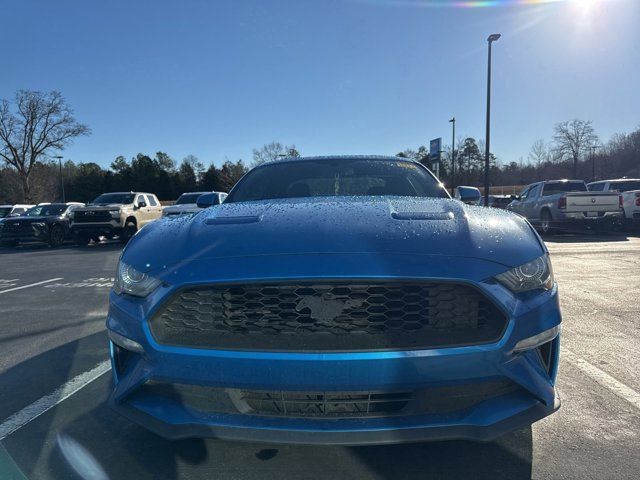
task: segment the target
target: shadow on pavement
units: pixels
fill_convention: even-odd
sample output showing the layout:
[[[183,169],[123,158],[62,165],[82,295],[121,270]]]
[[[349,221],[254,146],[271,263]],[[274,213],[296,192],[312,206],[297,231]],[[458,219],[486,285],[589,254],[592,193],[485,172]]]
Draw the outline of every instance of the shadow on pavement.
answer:
[[[101,331],[83,338],[61,345],[22,362],[9,368],[0,375],[0,419],[4,419],[43,396],[51,392],[75,376],[94,367],[98,363],[107,359],[107,336],[105,331]],[[2,349],[2,343],[8,338],[1,338],[0,343],[0,352]]]
[[[505,435],[492,442],[482,443],[467,441],[455,441],[402,445],[363,447],[351,447],[373,473],[374,478],[395,479],[399,478],[408,479],[441,478],[454,479],[530,479],[532,474],[532,430],[530,426],[524,429]]]

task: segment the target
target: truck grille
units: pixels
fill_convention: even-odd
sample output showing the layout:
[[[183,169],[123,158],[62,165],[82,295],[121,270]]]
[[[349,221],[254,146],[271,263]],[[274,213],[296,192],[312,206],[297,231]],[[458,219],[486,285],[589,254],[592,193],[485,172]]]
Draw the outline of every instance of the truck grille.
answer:
[[[2,226],[1,230],[4,235],[33,234],[33,226],[31,222],[25,221],[19,222],[5,222]]]
[[[351,283],[337,282],[281,284],[217,285],[185,288],[172,296],[150,320],[150,328],[157,341],[163,344],[205,348],[294,351],[336,351],[408,349],[487,343],[497,340],[505,328],[507,320],[504,314],[478,291],[470,286],[450,283],[386,282],[365,282],[361,280]]]
[[[82,210],[77,210],[74,214],[74,223],[101,223],[110,222],[112,219],[111,215],[109,211],[91,210],[84,211]]]

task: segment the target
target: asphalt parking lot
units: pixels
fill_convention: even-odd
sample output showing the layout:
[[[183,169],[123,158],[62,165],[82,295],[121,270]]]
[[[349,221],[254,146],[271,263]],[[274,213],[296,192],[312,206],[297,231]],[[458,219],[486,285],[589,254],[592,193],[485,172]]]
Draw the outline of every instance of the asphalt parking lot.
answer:
[[[560,411],[529,428],[510,434],[490,443],[452,442],[366,447],[277,446],[194,439],[174,442],[163,440],[113,413],[104,403],[111,385],[104,324],[108,296],[121,246],[115,242],[80,248],[68,246],[56,250],[31,246],[0,250],[0,473],[13,471],[14,478],[109,478],[113,479],[176,478],[380,478],[384,479],[443,478],[637,478],[640,467],[640,305],[640,239],[636,236],[564,236],[547,239],[560,289],[564,318],[562,356],[558,382],[563,405]]]

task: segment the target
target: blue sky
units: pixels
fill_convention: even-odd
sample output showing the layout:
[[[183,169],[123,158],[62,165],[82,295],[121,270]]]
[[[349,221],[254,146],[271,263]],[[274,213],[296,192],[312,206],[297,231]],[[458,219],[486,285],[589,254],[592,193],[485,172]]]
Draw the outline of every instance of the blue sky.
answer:
[[[0,98],[10,98],[17,89],[60,90],[74,108],[78,119],[93,128],[93,135],[79,139],[64,151],[65,158],[108,165],[116,156],[165,151],[178,160],[191,153],[207,163],[241,158],[250,162],[252,149],[273,140],[296,145],[304,155],[335,154],[392,154],[442,135],[450,143],[450,117],[456,115],[458,135],[484,138],[487,35],[496,31],[504,35],[494,46],[492,129],[492,149],[503,162],[525,158],[536,138],[550,139],[554,123],[576,117],[591,120],[605,142],[614,132],[627,132],[640,126],[640,28],[640,0],[627,0],[507,1],[480,2],[496,6],[472,8],[446,6],[454,2],[351,0],[110,1],[62,0],[52,1],[4,0],[2,8],[4,48],[0,80]]]

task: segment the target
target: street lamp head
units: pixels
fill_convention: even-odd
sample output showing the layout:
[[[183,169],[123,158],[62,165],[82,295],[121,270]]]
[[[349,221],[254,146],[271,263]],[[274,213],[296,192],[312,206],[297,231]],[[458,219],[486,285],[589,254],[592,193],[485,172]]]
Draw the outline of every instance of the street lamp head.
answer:
[[[491,34],[488,38],[488,42],[490,42],[490,43],[498,40],[501,36],[501,34]]]
[[[452,117],[449,121],[449,123],[452,123],[456,121],[455,118],[456,117]]]
[[[53,158],[57,159],[61,159],[64,157],[60,155],[56,155],[58,156],[53,156]]]

